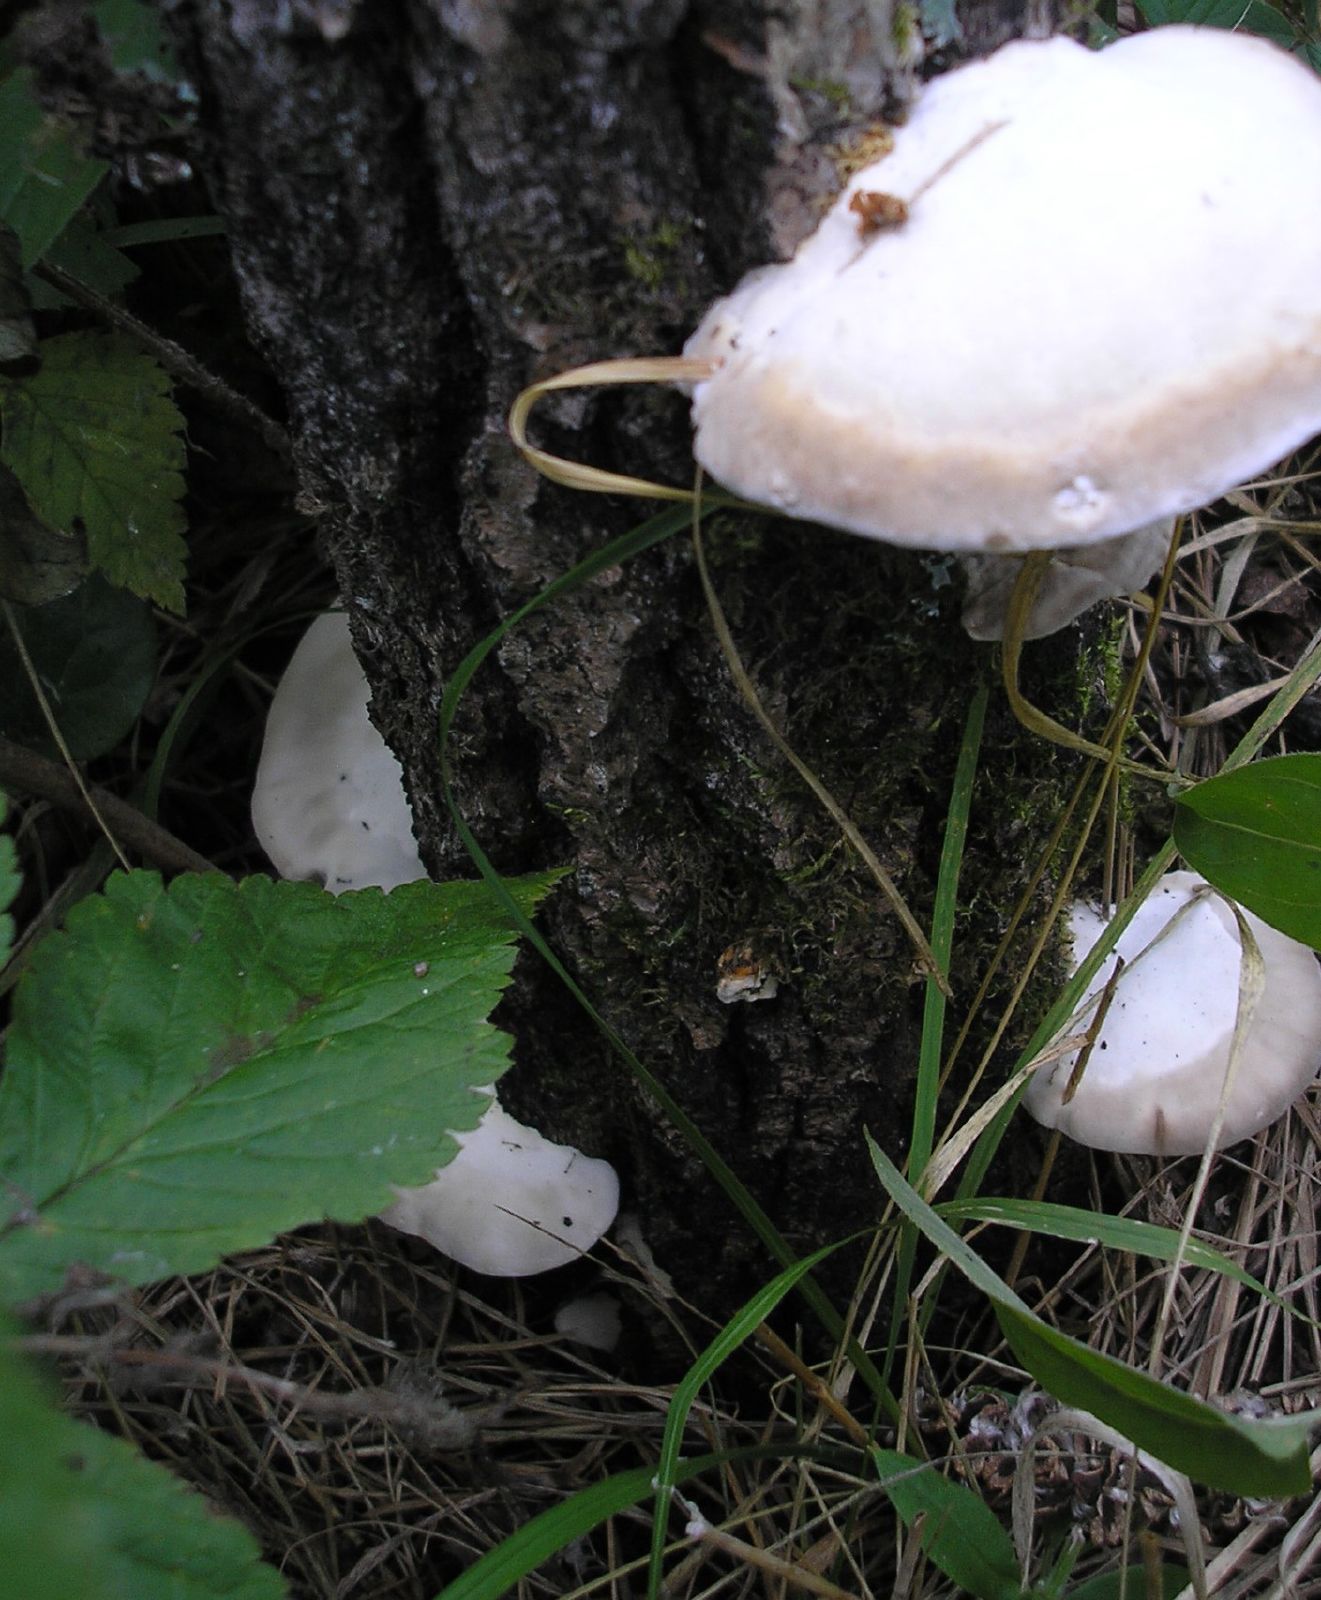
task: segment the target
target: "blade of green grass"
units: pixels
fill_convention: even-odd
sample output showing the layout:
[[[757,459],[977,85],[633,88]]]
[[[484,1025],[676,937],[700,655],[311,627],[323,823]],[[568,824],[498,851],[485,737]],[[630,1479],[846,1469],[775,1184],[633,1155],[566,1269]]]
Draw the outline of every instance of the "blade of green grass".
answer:
[[[579,1492],[530,1520],[475,1563],[437,1595],[436,1600],[497,1600],[510,1591],[521,1579],[573,1541],[590,1532],[609,1517],[641,1503],[653,1490],[654,1469],[644,1466],[616,1474]],[[713,1453],[679,1463],[675,1483],[680,1486],[722,1466],[776,1459],[818,1457],[823,1453],[800,1445],[749,1446],[725,1452]]]
[[[1184,1260],[1191,1265],[1229,1277],[1304,1322],[1315,1322],[1224,1254],[1204,1242],[1190,1237],[1180,1252],[1181,1231],[1132,1218],[1119,1217],[1050,1202],[1006,1197],[986,1197],[965,1201],[955,1201],[935,1206],[936,1213],[949,1223],[980,1222],[1011,1227],[1059,1239],[1100,1245],[1161,1261]]]
[[[932,1464],[893,1450],[876,1449],[872,1453],[884,1490],[907,1528],[917,1528],[921,1547],[931,1561],[963,1592],[982,1600],[1019,1600],[1023,1594],[1012,1540],[979,1495],[964,1484],[943,1476]]]
[[[820,1249],[786,1269],[754,1295],[721,1330],[691,1365],[671,1397],[654,1484],[656,1496],[648,1580],[648,1600],[657,1600],[661,1589],[669,1505],[680,1467],[680,1451],[687,1420],[699,1390],[812,1267],[841,1246],[834,1243]]]
[[[1205,1484],[1245,1496],[1276,1498],[1304,1493],[1310,1486],[1307,1438],[1317,1413],[1255,1422],[1225,1413],[1091,1348],[1046,1324],[907,1183],[897,1168],[868,1135],[867,1143],[880,1183],[897,1207],[956,1268],[991,1301],[1002,1330],[1017,1358],[1041,1385],[1065,1404],[1085,1409],[1155,1457]]]
[[[958,904],[958,887],[989,692],[985,683],[976,689],[966,716],[944,832],[932,919],[931,947],[940,971],[948,979]],[[908,1164],[909,1179],[920,1188],[931,1153],[936,1118],[947,1000],[939,984],[927,978],[916,1090]],[[901,1236],[889,1332],[882,1370],[883,1379],[890,1381],[908,1301],[917,1244],[917,1230],[906,1226]]]

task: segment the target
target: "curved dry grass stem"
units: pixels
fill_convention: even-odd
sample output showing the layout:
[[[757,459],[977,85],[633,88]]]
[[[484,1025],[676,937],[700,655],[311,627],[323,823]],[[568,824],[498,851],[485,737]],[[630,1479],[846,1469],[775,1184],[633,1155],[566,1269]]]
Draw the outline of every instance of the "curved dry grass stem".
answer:
[[[708,609],[726,664],[743,699],[776,749],[809,788],[867,868],[907,934],[923,975],[931,978],[947,999],[952,999],[952,991],[927,938],[893,880],[851,818],[813,770],[794,751],[764,708],[738,651],[707,567],[695,492],[692,537],[698,571]]]
[[[687,502],[693,498],[693,492],[574,462],[530,444],[526,429],[533,408],[544,395],[554,391],[593,386],[696,382],[711,376],[715,368],[711,361],[680,357],[638,357],[590,363],[530,385],[519,394],[509,414],[508,425],[511,438],[522,455],[539,473],[556,483],[577,490],[600,493],[619,493],[666,501]]]
[[[1108,767],[1163,783],[1180,782],[1180,774],[1144,766],[1118,753],[1124,730],[1121,723],[1110,745],[1093,742],[1072,731],[1026,700],[1019,687],[1019,667],[1028,619],[1052,552],[1036,550],[1025,558],[1011,593],[1007,615],[1002,654],[1002,680],[1012,711],[1023,726],[1049,741],[1101,761]],[[1162,597],[1168,582],[1167,577],[1162,584]]]

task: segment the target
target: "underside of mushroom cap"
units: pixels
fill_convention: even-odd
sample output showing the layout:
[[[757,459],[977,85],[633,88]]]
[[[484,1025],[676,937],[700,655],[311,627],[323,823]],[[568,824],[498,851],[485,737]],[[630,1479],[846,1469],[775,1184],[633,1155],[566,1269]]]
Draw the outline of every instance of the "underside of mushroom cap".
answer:
[[[1141,590],[1162,565],[1172,534],[1173,522],[1164,520],[1092,545],[1054,551],[1050,556],[1022,630],[1023,639],[1037,639],[1055,632],[1098,603]],[[1005,638],[1011,599],[1025,556],[964,555],[959,558],[968,579],[961,622],[970,636],[978,640],[999,640]]]
[[[1065,38],[1017,43],[929,84],[887,157],[859,173],[791,263],[760,270],[709,312],[684,352],[719,364],[694,390],[695,454],[725,487],[798,516],[884,539],[939,549],[1017,551],[1088,544],[1207,502],[1321,430],[1321,82],[1303,65],[1265,41],[1214,29],[1159,28],[1094,53]],[[874,192],[907,202],[907,221],[869,233],[850,201]]]

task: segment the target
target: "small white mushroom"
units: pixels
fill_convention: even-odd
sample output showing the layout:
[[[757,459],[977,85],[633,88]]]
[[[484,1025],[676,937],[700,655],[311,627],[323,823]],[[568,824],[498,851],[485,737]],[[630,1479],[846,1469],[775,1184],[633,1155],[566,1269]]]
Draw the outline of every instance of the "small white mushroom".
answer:
[[[1211,28],[1162,27],[1092,52],[1066,38],[1017,42],[928,84],[886,156],[858,174],[791,262],[757,271],[709,311],[684,351],[715,369],[692,390],[696,457],[724,486],[789,514],[900,544],[984,555],[1091,546],[1208,502],[1307,440],[1321,425],[1321,80],[1305,65],[1261,39]]]
[[[295,652],[272,701],[252,801],[253,829],[282,877],[319,880],[333,893],[376,886],[386,890],[427,876],[416,847],[401,767],[368,717],[369,686],[353,651],[347,616],[330,613],[315,620]],[[463,1264],[492,1275],[523,1276],[564,1264],[592,1246],[613,1221],[618,1205],[618,1177],[609,1163],[551,1143],[504,1112],[488,1087],[493,1103],[474,1131],[454,1134],[460,1153],[426,1186],[395,1190],[398,1197],[382,1218],[403,1231],[419,1235]]]
[[[298,646],[278,686],[269,711],[252,799],[253,826],[260,843],[283,878],[319,881],[333,893],[371,886],[386,889],[427,876],[417,851],[401,767],[368,716],[369,688],[352,646],[347,615],[336,613],[317,617]]]
[[[619,1199],[618,1175],[609,1163],[547,1140],[493,1103],[475,1130],[455,1135],[460,1153],[425,1186],[396,1190],[397,1199],[381,1218],[402,1231],[417,1235],[470,1269],[493,1276],[527,1276],[567,1264],[592,1247],[615,1220]]]
[[[609,1353],[617,1347],[623,1329],[618,1299],[603,1292],[578,1297],[562,1305],[554,1314],[555,1331],[571,1341]]]
[[[1196,1154],[1204,1149],[1222,1097],[1238,1010],[1241,947],[1237,921],[1229,905],[1193,872],[1172,872],[1163,877],[1119,938],[1115,950],[1087,988],[1084,1004],[1099,997],[1120,956],[1126,962],[1078,1088],[1066,1105],[1063,1097],[1078,1055],[1072,1052],[1031,1077],[1023,1104],[1038,1121],[1086,1145],[1105,1150],[1162,1155]],[[1321,969],[1313,952],[1243,911],[1264,963],[1265,985],[1244,1037],[1218,1143],[1222,1147],[1254,1134],[1278,1118],[1311,1083],[1321,1065]],[[1105,921],[1087,905],[1076,904],[1070,916],[1075,962],[1080,964],[1105,929]]]

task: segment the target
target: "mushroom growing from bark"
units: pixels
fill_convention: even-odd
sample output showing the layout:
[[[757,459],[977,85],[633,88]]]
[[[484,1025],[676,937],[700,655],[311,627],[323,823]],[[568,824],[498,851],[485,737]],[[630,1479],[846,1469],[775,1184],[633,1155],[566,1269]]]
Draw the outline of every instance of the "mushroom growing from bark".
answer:
[[[1305,441],[1321,426],[1321,80],[1303,64],[1261,39],[1211,28],[1158,27],[1094,53],[1067,38],[1018,42],[928,84],[885,157],[857,174],[791,262],[757,271],[710,310],[684,351],[708,371],[692,390],[696,458],[726,488],[795,516],[897,543],[989,557],[1090,546],[1082,606],[1096,598],[1108,541],[1208,502]],[[1136,568],[1143,582],[1160,562],[1150,541]],[[1119,588],[1136,587],[1131,544]]]
[[[293,654],[270,707],[252,799],[253,827],[262,846],[282,877],[320,882],[333,893],[372,885],[387,889],[427,876],[417,852],[401,767],[368,715],[369,688],[352,646],[347,615],[330,612],[314,620]]]
[[[1024,1093],[1024,1106],[1038,1121],[1096,1149],[1158,1155],[1193,1154],[1204,1150],[1221,1103],[1238,1013],[1242,949],[1235,911],[1196,874],[1183,871],[1166,874],[1139,908],[1085,993],[1083,1005],[1096,1004],[1120,957],[1125,962],[1075,1094],[1064,1100],[1078,1052],[1036,1071]],[[1321,968],[1311,950],[1241,910],[1259,949],[1266,982],[1245,1029],[1217,1143],[1222,1147],[1252,1135],[1282,1115],[1312,1081],[1321,1065]],[[1070,914],[1075,964],[1081,963],[1105,929],[1105,920],[1081,902]]]
[[[387,890],[427,876],[416,847],[401,767],[368,717],[369,685],[353,650],[347,615],[330,613],[315,620],[295,651],[271,703],[252,801],[254,829],[276,868],[284,877],[319,880],[332,893],[371,887]],[[488,1085],[492,1103],[474,1130],[453,1135],[459,1152],[430,1184],[400,1190],[382,1218],[402,1231],[419,1235],[464,1265],[491,1275],[522,1276],[565,1264],[590,1247],[613,1222],[618,1206],[618,1178],[609,1163],[550,1142],[505,1113]]]
[[[609,1163],[547,1140],[494,1104],[474,1130],[455,1135],[460,1154],[426,1186],[396,1190],[397,1201],[381,1215],[391,1226],[423,1238],[470,1269],[494,1276],[526,1276],[568,1264],[594,1245],[615,1220],[619,1199],[618,1175]]]

